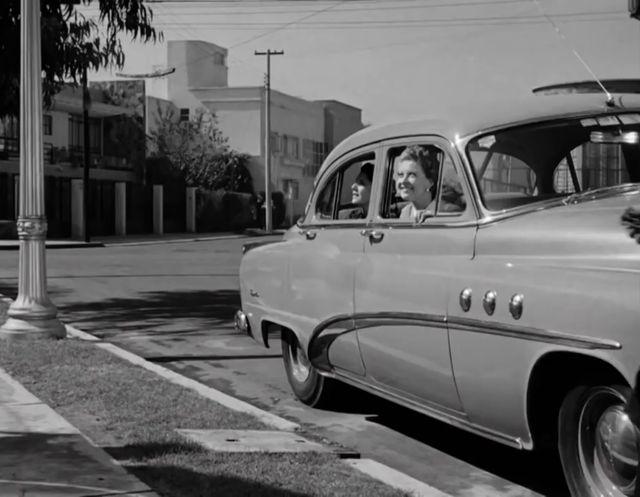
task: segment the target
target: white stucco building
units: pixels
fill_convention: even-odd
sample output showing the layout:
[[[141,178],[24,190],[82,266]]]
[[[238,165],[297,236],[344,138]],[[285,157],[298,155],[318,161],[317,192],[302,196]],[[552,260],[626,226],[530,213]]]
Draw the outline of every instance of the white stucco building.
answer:
[[[187,40],[188,41],[168,41],[166,67],[176,67],[175,72],[161,79],[152,79],[147,82],[147,109],[154,109],[159,105],[173,105],[184,120],[202,107],[216,114],[219,126],[233,149],[251,155],[250,169],[256,192],[264,191],[265,165],[265,90],[263,86],[247,87],[228,87],[227,49],[211,43]],[[360,109],[335,100],[310,101],[280,92],[271,88],[271,191],[292,192],[292,197],[287,206],[296,217],[302,213],[319,167],[326,154],[340,141],[363,127]],[[152,126],[153,116],[151,111],[147,118],[148,126]]]

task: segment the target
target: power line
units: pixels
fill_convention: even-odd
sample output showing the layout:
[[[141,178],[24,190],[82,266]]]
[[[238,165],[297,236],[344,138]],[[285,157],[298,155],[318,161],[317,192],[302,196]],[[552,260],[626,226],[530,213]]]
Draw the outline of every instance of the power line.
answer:
[[[339,0],[338,2],[326,8],[312,13],[306,16],[288,23],[286,23],[267,32],[250,38],[242,42],[233,45],[228,49],[236,48],[245,44],[273,33],[286,28],[292,25],[299,23],[319,14],[330,10],[345,2],[346,0]]]
[[[331,25],[375,25],[382,24],[386,25],[399,24],[412,24],[429,23],[452,22],[494,21],[509,20],[546,19],[543,15],[534,15],[498,16],[468,17],[447,17],[415,19],[403,20],[399,19],[371,20],[361,20],[312,21],[302,23],[304,19],[300,19],[287,24],[304,24],[304,26]],[[281,22],[271,21],[258,21],[228,22],[230,21],[218,22],[206,22],[206,24],[213,26],[223,25],[228,26],[263,26],[267,27],[274,26],[283,26]],[[553,15],[557,18],[585,17],[623,14],[619,11],[599,11],[597,12],[575,12]]]
[[[514,4],[523,3],[528,3],[530,0],[492,0],[470,1],[463,1],[442,3],[414,5],[374,6],[365,6],[341,7],[339,12],[367,12],[393,10],[408,10],[458,7],[470,7],[477,6]],[[211,9],[194,12],[188,12],[189,15],[258,15],[263,14],[267,15],[282,14],[306,13],[310,10],[279,10],[288,7],[273,6],[271,11],[267,6],[262,10],[246,11],[248,10],[220,11],[211,12]],[[189,10],[189,7],[196,9],[204,9],[199,5],[185,5],[180,8]],[[313,8],[312,4],[307,6]]]

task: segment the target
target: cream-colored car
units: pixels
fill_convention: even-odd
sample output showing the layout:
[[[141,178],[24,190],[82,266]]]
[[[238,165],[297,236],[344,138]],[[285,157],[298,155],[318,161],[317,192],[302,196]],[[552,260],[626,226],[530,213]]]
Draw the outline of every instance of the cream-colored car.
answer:
[[[345,140],[330,153],[319,173],[304,216],[279,242],[246,246],[240,270],[242,308],[236,316],[238,326],[269,347],[281,342],[286,372],[295,396],[311,406],[340,399],[332,394],[337,381],[348,383],[453,425],[524,451],[544,446],[558,447],[568,485],[574,497],[634,495],[637,456],[636,432],[623,408],[640,361],[640,248],[621,219],[635,219],[640,190],[640,98],[623,95],[608,103],[602,95],[566,95],[541,97],[449,113],[444,120],[426,120],[366,128]],[[411,153],[421,156],[431,169],[424,178],[404,162]],[[369,192],[361,173],[366,162],[373,168]],[[423,205],[410,195],[430,193]]]

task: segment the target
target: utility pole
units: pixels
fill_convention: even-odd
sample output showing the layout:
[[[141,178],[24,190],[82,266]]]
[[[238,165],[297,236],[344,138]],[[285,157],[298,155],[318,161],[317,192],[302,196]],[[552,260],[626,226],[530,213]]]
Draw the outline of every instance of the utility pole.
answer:
[[[265,231],[270,234],[272,230],[271,187],[270,189],[271,164],[270,141],[270,130],[271,126],[270,117],[270,59],[272,55],[283,55],[284,51],[281,50],[277,51],[268,49],[267,51],[255,51],[254,54],[262,56],[266,54],[267,60],[267,71],[265,77],[265,146],[265,197],[264,201],[265,213]]]
[[[86,66],[83,70],[82,79],[83,101],[83,126],[84,142],[83,153],[84,158],[83,163],[83,184],[84,238],[86,243],[90,243],[90,231],[89,233],[90,219],[89,197],[90,191],[90,136],[89,117],[90,95],[88,87],[87,72]]]

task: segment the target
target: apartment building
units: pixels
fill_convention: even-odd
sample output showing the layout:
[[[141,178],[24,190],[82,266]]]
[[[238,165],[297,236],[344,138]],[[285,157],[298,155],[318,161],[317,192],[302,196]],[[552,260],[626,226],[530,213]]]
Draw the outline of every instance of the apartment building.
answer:
[[[147,107],[152,108],[162,101],[175,107],[177,113],[185,120],[199,109],[205,108],[216,115],[220,129],[228,137],[230,146],[240,152],[249,154],[251,158],[249,166],[256,192],[265,190],[265,127],[266,93],[263,86],[238,87],[228,85],[227,49],[208,42],[189,40],[167,42],[167,67],[176,67],[176,71],[165,78],[148,83],[147,92]],[[336,100],[308,100],[287,94],[272,88],[270,94],[270,121],[271,189],[282,191],[288,198],[287,210],[295,217],[302,213],[319,167],[330,150],[340,141],[363,127],[360,109]]]

